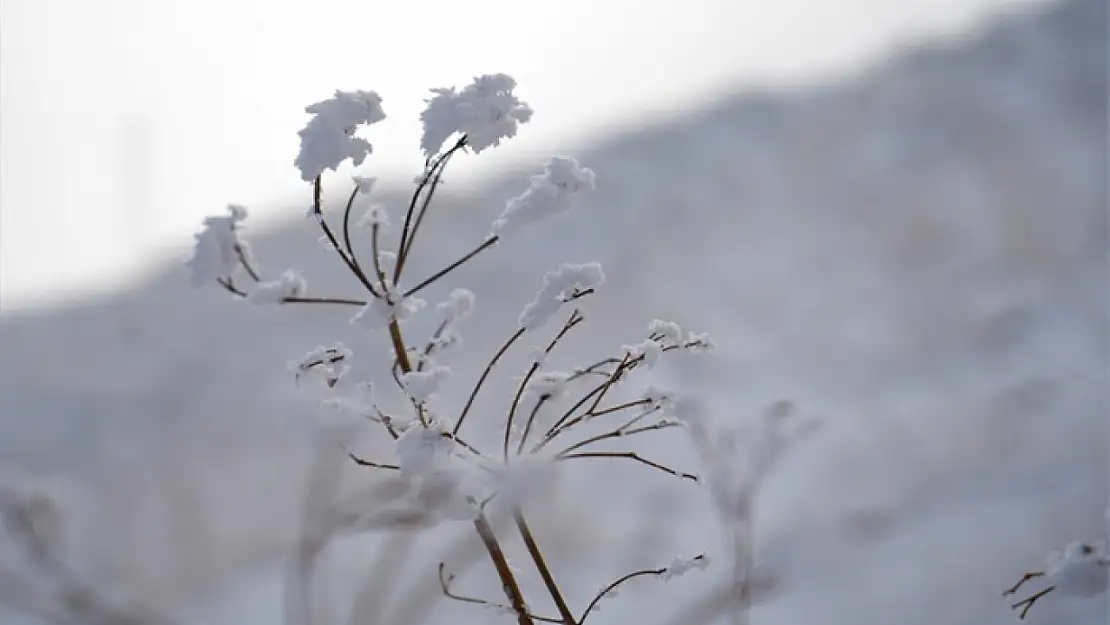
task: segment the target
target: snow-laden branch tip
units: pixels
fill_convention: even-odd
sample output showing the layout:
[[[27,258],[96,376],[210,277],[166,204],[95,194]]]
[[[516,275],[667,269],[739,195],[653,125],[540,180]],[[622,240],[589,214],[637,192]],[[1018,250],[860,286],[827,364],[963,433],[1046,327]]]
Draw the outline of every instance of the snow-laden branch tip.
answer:
[[[450,376],[451,372],[449,367],[433,364],[424,370],[401,373],[400,380],[407,395],[413,400],[419,403],[425,401],[438,391],[442,382]]]
[[[533,301],[524,308],[518,319],[519,325],[527,330],[535,330],[545,324],[576,291],[584,291],[601,285],[605,279],[600,263],[573,264],[563,263],[556,270],[546,273],[544,277],[544,285]]]
[[[1094,597],[1106,591],[1110,577],[1110,558],[1107,554],[1106,544],[1102,541],[1085,542],[1075,541],[1050,554],[1046,560],[1046,575],[1062,594],[1081,597]]]
[[[310,182],[328,169],[336,170],[341,163],[349,158],[355,166],[360,165],[372,150],[371,143],[354,135],[358,127],[372,124],[384,120],[386,116],[381,106],[382,99],[375,91],[358,91],[350,92],[337,90],[332,98],[315,103],[306,107],[306,111],[314,116],[299,133],[301,140],[300,150],[294,163],[301,173],[302,180]]]
[[[660,578],[664,581],[668,581],[673,578],[679,577],[694,569],[703,570],[709,565],[709,559],[706,555],[702,554],[689,558],[684,558],[676,556],[660,575]]]
[[[663,340],[670,344],[678,344],[682,342],[682,332],[681,328],[677,323],[654,319],[649,325],[648,331],[650,337],[657,337],[661,340]]]
[[[371,194],[377,181],[377,177],[365,177],[358,175],[352,176],[352,180],[356,185],[358,193],[363,195],[367,195]]]
[[[428,158],[440,152],[445,141],[456,133],[467,136],[467,145],[476,153],[500,144],[500,140],[515,137],[519,125],[530,121],[533,110],[512,93],[516,85],[514,78],[501,73],[476,77],[472,83],[456,93],[455,87],[432,89],[433,96],[425,101],[427,105],[420,118],[423,123],[422,149]]]
[[[377,227],[380,234],[388,233],[391,223],[386,207],[382,204],[376,203],[368,207],[357,223],[358,227],[372,228]]]
[[[227,209],[229,214],[224,216],[209,216],[204,219],[202,231],[194,235],[195,242],[192,257],[185,262],[190,274],[190,283],[195,288],[224,279],[229,279],[241,262],[240,254],[246,262],[250,262],[249,246],[236,235],[239,224],[246,219],[248,213],[245,207],[229,203]]]
[[[286,299],[303,296],[307,288],[305,280],[299,273],[288,269],[277,280],[261,282],[255,285],[247,294],[247,300],[255,305],[282,304]]]
[[[578,196],[595,188],[595,175],[592,170],[580,166],[575,158],[552,157],[546,165],[543,173],[530,177],[530,187],[519,196],[510,199],[500,217],[493,222],[492,232],[502,238],[553,216],[564,214],[571,210]]]

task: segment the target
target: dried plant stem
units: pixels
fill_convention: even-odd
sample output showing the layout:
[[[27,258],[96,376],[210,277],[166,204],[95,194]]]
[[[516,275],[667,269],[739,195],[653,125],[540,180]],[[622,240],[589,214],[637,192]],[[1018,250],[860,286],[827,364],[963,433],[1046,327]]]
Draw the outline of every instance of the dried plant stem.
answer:
[[[534,625],[534,621],[528,613],[523,594],[492,528],[483,512],[479,512],[478,516],[473,521],[475,528],[491,558],[512,607],[517,613],[519,625]],[[412,367],[407,355],[407,348],[398,322],[395,317],[390,324],[390,333],[397,360],[403,372],[407,373],[412,371]]]
[[[577,625],[577,621],[563,597],[524,517],[521,509],[517,506],[513,513],[515,522],[529,553],[547,588],[563,620],[564,625]]]
[[[493,531],[484,513],[480,513],[474,520],[474,525],[488,552],[502,582],[504,590],[512,608],[517,615],[518,625],[534,625],[534,620],[529,613],[523,594]]]

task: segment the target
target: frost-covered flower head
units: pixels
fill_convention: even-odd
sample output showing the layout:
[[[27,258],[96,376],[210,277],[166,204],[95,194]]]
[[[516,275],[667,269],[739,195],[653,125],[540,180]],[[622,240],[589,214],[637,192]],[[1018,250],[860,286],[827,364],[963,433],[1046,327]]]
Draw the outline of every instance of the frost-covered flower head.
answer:
[[[580,166],[575,158],[552,157],[545,166],[544,173],[530,178],[530,186],[523,194],[509,200],[502,214],[493,224],[493,233],[503,237],[530,226],[553,216],[564,214],[570,211],[579,195],[584,192],[592,191],[595,187],[595,175],[592,170]]]
[[[438,88],[432,90],[434,96],[426,100],[427,106],[421,117],[424,128],[421,148],[429,158],[440,151],[445,141],[456,132],[467,136],[467,145],[476,153],[500,144],[501,140],[515,136],[520,123],[528,123],[533,113],[532,109],[512,94],[516,84],[514,79],[504,73],[476,77],[473,82],[458,92],[453,88]]]
[[[246,207],[229,203],[227,216],[207,216],[203,222],[203,230],[194,236],[195,243],[192,257],[185,263],[189,271],[191,285],[196,288],[217,280],[230,278],[240,263],[240,254],[249,261],[249,249],[245,242],[240,241],[236,232],[240,223],[248,217]]]
[[[301,140],[300,151],[294,162],[304,181],[310,182],[328,169],[336,170],[343,161],[350,158],[355,166],[360,165],[372,150],[371,143],[354,135],[359,126],[368,125],[384,120],[386,116],[381,107],[382,98],[374,91],[358,91],[348,92],[337,90],[332,98],[308,106],[305,110],[314,116],[299,133]]]

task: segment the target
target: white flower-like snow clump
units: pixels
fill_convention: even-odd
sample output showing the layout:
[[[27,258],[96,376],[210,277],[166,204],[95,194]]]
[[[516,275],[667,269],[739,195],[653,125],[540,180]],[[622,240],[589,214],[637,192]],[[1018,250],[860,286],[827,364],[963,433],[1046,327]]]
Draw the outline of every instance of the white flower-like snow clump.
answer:
[[[190,273],[190,283],[195,289],[220,279],[229,279],[240,263],[240,254],[250,263],[249,246],[237,237],[238,224],[246,219],[248,213],[245,207],[233,204],[227,206],[229,214],[225,216],[209,216],[204,219],[202,231],[194,236],[195,240],[193,256],[185,263]]]
[[[387,117],[381,107],[382,98],[374,91],[358,91],[348,92],[337,90],[332,98],[307,106],[305,111],[315,115],[299,133],[301,140],[300,151],[294,162],[304,181],[311,182],[327,169],[336,170],[341,163],[350,157],[357,167],[372,150],[371,144],[364,139],[353,135],[359,126],[372,124],[383,120]]]
[[[451,374],[450,367],[433,365],[424,370],[407,372],[400,375],[401,383],[407,395],[417,402],[423,402],[438,391],[441,384]]]
[[[283,303],[286,299],[302,296],[306,290],[306,282],[300,274],[291,270],[286,270],[278,280],[257,283],[247,295],[247,300],[256,305],[275,304]]]
[[[467,136],[467,145],[477,153],[500,144],[501,140],[515,136],[519,125],[529,121],[533,113],[532,109],[512,94],[516,84],[514,79],[504,73],[476,77],[473,82],[458,92],[453,88],[441,88],[433,89],[434,96],[426,100],[427,106],[421,116],[424,127],[421,148],[429,158],[438,153],[447,139],[457,132]]]
[[[662,340],[664,340],[671,344],[681,344],[683,335],[681,328],[677,323],[654,319],[649,325],[648,331],[650,336],[657,336]]]
[[[493,224],[493,233],[500,237],[504,237],[553,216],[569,212],[573,207],[575,201],[581,193],[591,191],[595,188],[595,175],[592,170],[580,166],[575,158],[552,157],[547,164],[543,174],[531,176],[529,188],[522,194],[509,200],[502,214]]]
[[[544,277],[544,285],[533,301],[524,308],[518,319],[519,325],[528,330],[534,330],[543,326],[575,292],[584,291],[601,285],[605,278],[599,263],[574,264],[563,263],[556,270],[546,273]]]
[[[643,366],[647,369],[653,369],[659,361],[663,352],[663,345],[652,339],[647,339],[641,343],[634,345],[628,345],[622,346],[622,350],[626,353],[629,359],[642,358]]]
[[[1075,541],[1067,545],[1064,549],[1050,554],[1046,561],[1047,568],[1046,575],[1059,591],[1068,595],[1082,597],[1094,597],[1106,591],[1110,577],[1110,558],[1107,554],[1106,544],[1102,541],[1087,542]]]

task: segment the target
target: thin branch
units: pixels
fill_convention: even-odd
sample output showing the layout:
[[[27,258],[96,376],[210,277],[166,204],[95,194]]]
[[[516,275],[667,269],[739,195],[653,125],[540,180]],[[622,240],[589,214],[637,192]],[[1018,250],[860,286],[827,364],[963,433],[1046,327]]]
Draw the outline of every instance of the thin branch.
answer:
[[[698,482],[700,478],[696,475],[678,471],[667,466],[647,459],[634,452],[612,452],[598,451],[596,452],[578,452],[557,457],[556,460],[562,461],[577,458],[622,458],[632,460],[680,478]]]
[[[354,201],[359,192],[359,185],[356,183],[349,197],[345,206],[342,225],[342,233],[347,252],[353,262],[357,266],[361,267],[357,259],[356,254],[352,245],[350,235],[350,217],[352,210]]]
[[[401,470],[398,465],[387,464],[368,461],[363,459],[348,451],[347,454],[350,459],[360,466],[391,470]]]
[[[459,259],[405,291],[404,295],[408,297],[413,295],[442,278],[464,264],[483,251],[491,247],[499,241],[498,235],[491,235],[488,239]]]
[[[508,350],[525,332],[525,328],[520,328],[502,345],[488,363],[478,381],[473,388],[464,407],[453,428],[453,434],[457,434],[461,427],[475,400],[477,395],[495,366],[500,359]]]
[[[234,247],[235,252],[240,262],[244,269],[253,281],[257,283],[261,281],[260,277],[257,271],[248,261],[242,245],[237,242]]]
[[[579,625],[583,625],[591,612],[602,599],[609,593],[625,582],[638,577],[651,575],[656,576],[662,575],[668,570],[665,568],[641,570],[626,574],[603,588],[591,601],[585,609],[578,621]]]
[[[578,625],[568,605],[563,597],[526,521],[520,508],[516,507],[514,511],[514,520],[530,555],[561,616],[563,625]]]
[[[290,304],[294,303],[305,304],[334,304],[356,306],[365,306],[366,302],[361,300],[342,298],[320,297],[286,297],[281,299],[279,303],[284,304]],[[227,291],[241,298],[247,298],[249,294],[236,287],[230,278],[217,278],[217,282]]]
[[[1041,571],[1037,571],[1033,572],[1026,572],[1023,576],[1017,583],[1002,593],[1002,597],[1010,596],[1016,593],[1020,588],[1023,585],[1030,580],[1045,576],[1046,573]]]
[[[484,513],[480,513],[474,520],[474,525],[488,552],[502,582],[504,591],[510,602],[511,608],[517,616],[518,625],[534,625],[534,620],[529,612],[521,590],[509,564]]]
[[[1052,592],[1057,588],[1053,585],[1048,587],[1041,591],[1027,598],[1012,605],[1012,609],[1016,610],[1021,607],[1019,619],[1024,620],[1028,612],[1036,602],[1036,601]]]
[[[407,210],[401,233],[398,249],[398,259],[394,270],[393,283],[398,283],[405,263],[410,252],[409,248],[411,241],[410,229],[413,217],[416,211],[416,205],[420,198],[422,192],[429,183],[435,173],[441,166],[446,164],[446,157],[466,145],[467,138],[465,134],[444,156],[437,160],[425,173],[412,196]]]
[[[414,244],[415,238],[426,215],[431,202],[440,183],[444,172],[448,163],[454,154],[465,145],[467,138],[463,137],[438,160],[435,166],[436,170],[431,178],[430,185],[425,193],[415,221],[404,246],[404,260],[406,260]]]
[[[510,407],[504,430],[503,445],[503,453],[505,461],[508,462],[510,436],[517,409],[527,386],[532,377],[540,367],[539,362],[533,362],[519,384]],[[572,313],[570,317],[556,337],[548,345],[544,353],[548,355],[560,339],[565,335],[567,331],[579,322],[578,318],[579,312],[576,308]],[[532,414],[533,419],[539,408],[538,404]],[[545,399],[541,398],[541,405]]]
[[[330,243],[348,268],[371,294],[376,298],[380,296],[362,270],[341,247],[331,229],[327,224],[322,211],[322,179],[320,175],[314,179],[313,190],[313,213]]]
[[[487,607],[514,613],[514,608],[484,599],[462,595],[452,592],[449,585],[454,581],[455,577],[454,573],[445,575],[445,563],[441,562],[439,565],[439,578],[441,590],[446,597],[458,601]],[[537,621],[552,623],[562,623],[562,619],[557,619],[539,616],[528,612],[529,617]]]
[[[562,340],[571,329],[585,320],[579,309],[575,309],[560,331],[552,340],[544,350],[544,355],[549,355],[553,350],[560,340]],[[540,408],[547,398],[543,397],[533,409],[526,423],[526,425],[518,444],[516,452],[518,456],[522,454],[524,446],[530,434],[537,415]]]
[[[616,438],[624,438],[642,433],[660,430],[678,426],[678,422],[668,421],[661,421],[650,425],[637,428],[629,428],[622,426],[611,431],[585,439],[566,448],[557,455],[565,455],[583,447],[606,440]],[[650,411],[646,411],[645,415],[655,411],[655,408]]]

